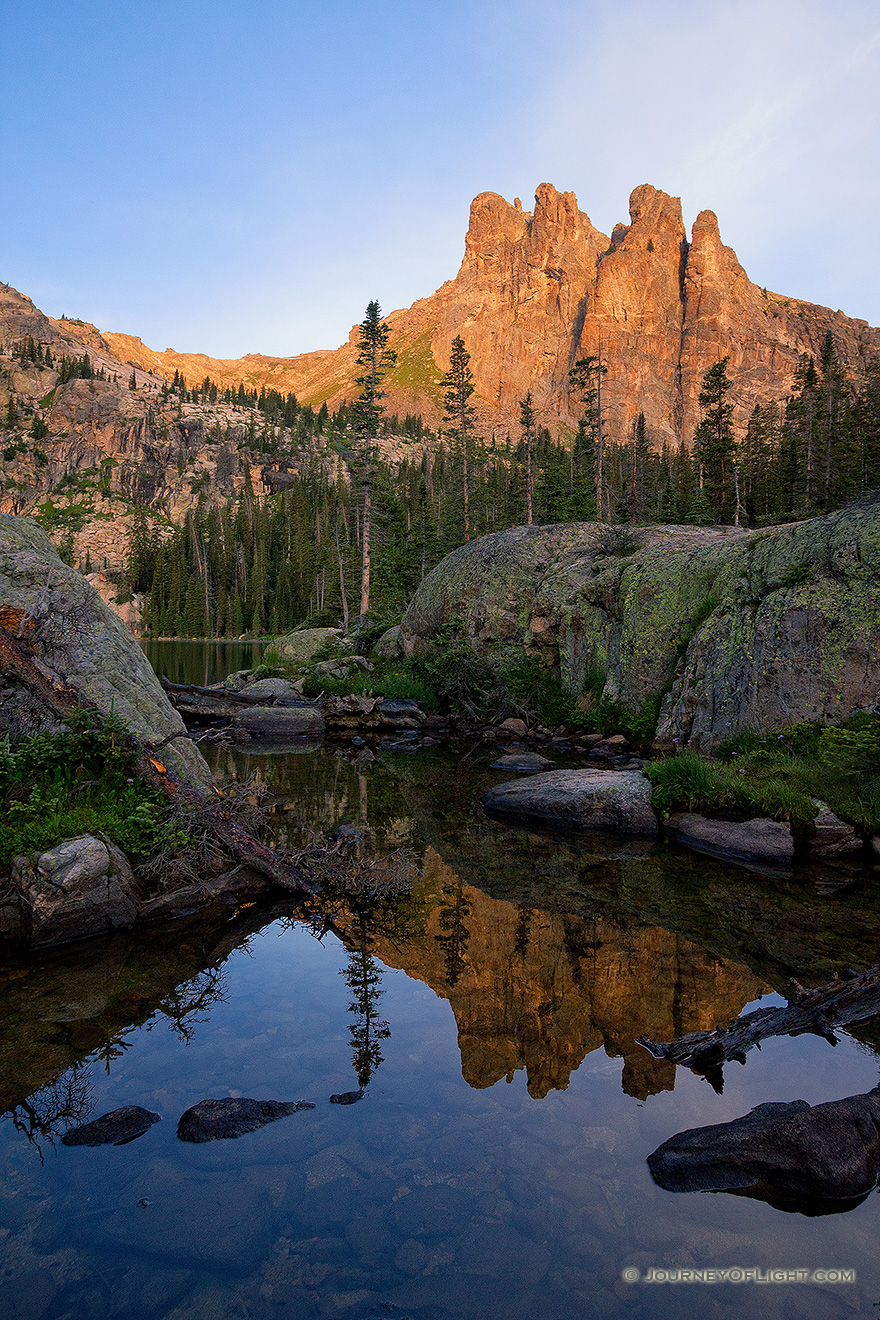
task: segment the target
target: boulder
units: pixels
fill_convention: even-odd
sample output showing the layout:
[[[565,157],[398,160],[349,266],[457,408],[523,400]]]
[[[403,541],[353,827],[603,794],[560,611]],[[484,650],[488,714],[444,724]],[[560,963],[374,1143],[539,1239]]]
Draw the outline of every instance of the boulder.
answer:
[[[116,714],[140,742],[157,743],[178,734],[162,748],[161,759],[188,783],[209,792],[212,778],[205,762],[187,734],[183,720],[170,703],[138,642],[82,575],[62,561],[46,533],[30,520],[0,513],[0,614],[31,640],[37,657],[58,673],[104,716]],[[0,734],[15,737],[62,727],[57,717],[13,678],[0,680]]]
[[[48,852],[13,858],[13,883],[20,895],[31,948],[43,948],[133,925],[140,906],[130,865],[124,854],[112,844],[89,835],[64,841]]]
[[[276,706],[298,705],[302,702],[301,685],[289,680],[278,677],[262,678],[246,685],[242,690],[243,694],[249,698],[272,703]]]
[[[589,769],[551,771],[496,786],[483,795],[481,803],[487,814],[494,818],[566,828],[600,830],[622,835],[649,837],[658,834],[658,824],[651,805],[651,785],[640,772],[606,772]]]
[[[394,660],[403,658],[405,654],[401,637],[401,630],[399,625],[395,625],[382,634],[373,647],[373,653],[380,658]]]
[[[689,745],[701,752],[750,728],[766,731],[813,719],[835,724],[857,711],[880,711],[880,503],[864,503],[824,517],[759,530],[668,526],[640,529],[627,553],[609,552],[607,526],[591,523],[513,528],[470,541],[449,554],[421,583],[400,625],[406,654],[425,655],[439,644],[453,618],[462,620],[463,641],[492,665],[530,655],[557,669],[565,688],[577,698],[599,673],[605,674],[602,696],[637,712],[647,702],[661,700],[655,742],[666,747]]]
[[[735,861],[758,862],[786,866],[791,863],[794,851],[794,843],[790,826],[786,823],[760,818],[739,822],[711,819],[695,813],[677,813],[666,821],[665,834],[670,841],[692,850]]]
[[[869,1093],[811,1107],[804,1100],[761,1104],[742,1117],[726,1123],[684,1131],[669,1139],[647,1158],[653,1181],[668,1191],[728,1191],[764,1200],[778,1208],[813,1215],[848,1209],[863,1200],[876,1185],[880,1171],[880,1092],[876,1089]]]
[[[294,631],[277,639],[272,648],[285,660],[295,663],[304,664],[310,661],[314,656],[327,642],[335,640],[342,636],[342,630],[337,628],[314,628]]]
[[[499,725],[495,731],[497,736],[502,739],[513,739],[522,738],[526,736],[528,732],[528,728],[526,724],[522,719],[516,718],[508,718]]]
[[[106,1144],[123,1145],[144,1134],[151,1126],[160,1121],[160,1115],[136,1105],[128,1105],[116,1109],[90,1122],[70,1130],[61,1137],[62,1144],[69,1146],[96,1146]]]
[[[425,714],[414,700],[403,699],[383,699],[379,707],[380,723],[396,728],[413,729],[420,728],[425,719]]]
[[[234,1138],[257,1129],[280,1118],[300,1111],[315,1108],[314,1104],[302,1101],[292,1102],[264,1101],[242,1098],[226,1098],[222,1099],[207,1099],[192,1107],[184,1113],[179,1121],[177,1135],[180,1140],[195,1143]]]
[[[512,752],[502,756],[492,763],[490,768],[534,773],[547,770],[554,765],[552,761],[536,752],[524,751],[520,752]]]
[[[819,810],[813,822],[814,833],[810,841],[810,850],[813,856],[820,859],[832,859],[861,852],[863,845],[862,840],[853,827],[837,817],[825,803],[817,802]]]
[[[323,717],[317,707],[304,705],[295,707],[281,706],[253,706],[236,710],[231,719],[231,728],[245,731],[251,735],[271,739],[285,739],[293,737],[306,737],[317,741],[324,737],[325,725]]]

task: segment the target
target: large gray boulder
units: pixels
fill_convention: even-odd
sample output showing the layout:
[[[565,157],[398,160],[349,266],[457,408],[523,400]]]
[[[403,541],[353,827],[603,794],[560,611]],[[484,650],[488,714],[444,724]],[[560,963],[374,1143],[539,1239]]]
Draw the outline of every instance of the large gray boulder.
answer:
[[[30,948],[44,948],[130,926],[137,916],[140,904],[130,865],[124,854],[112,843],[88,835],[67,840],[45,853],[14,857],[12,869],[13,885],[19,895]]]
[[[493,663],[528,654],[557,669],[567,689],[577,694],[598,674],[605,674],[604,696],[637,711],[647,699],[661,699],[657,743],[705,750],[744,729],[768,730],[812,719],[834,724],[859,710],[880,711],[880,503],[794,524],[759,530],[665,526],[632,530],[629,542],[619,529],[593,523],[514,528],[471,541],[448,555],[422,582],[401,623],[401,640],[408,655],[429,653],[444,629],[461,619],[463,635],[474,651]]]
[[[295,664],[306,664],[329,641],[335,641],[343,635],[340,628],[313,628],[297,630],[280,637],[272,644],[272,648],[285,660]]]
[[[82,575],[62,561],[47,535],[32,520],[0,514],[0,623],[10,631],[20,631],[33,643],[35,654],[104,715],[120,716],[136,739],[152,744],[187,732],[181,716],[174,710],[135,638],[103,601]],[[14,679],[0,677],[0,735],[18,736],[62,727],[57,717]],[[161,748],[161,760],[191,785],[206,790],[211,786],[210,771],[192,741],[187,736],[177,736]]]
[[[649,837],[658,834],[658,823],[651,805],[651,785],[640,772],[618,772],[587,769],[553,771],[532,775],[527,779],[508,782],[492,788],[483,795],[481,804],[488,815],[507,821],[539,824],[543,826],[603,831],[620,835]]]
[[[668,819],[665,829],[666,837],[671,841],[691,850],[735,861],[758,862],[786,866],[791,863],[794,851],[794,842],[790,825],[761,817],[739,822],[708,818],[695,813],[677,813]]]
[[[747,1114],[731,1122],[684,1131],[669,1139],[647,1158],[653,1181],[669,1191],[729,1191],[762,1199],[780,1208],[812,1215],[846,1209],[864,1199],[877,1183],[880,1166],[880,1094],[876,1088],[869,1093],[811,1107],[804,1101],[761,1104]]]

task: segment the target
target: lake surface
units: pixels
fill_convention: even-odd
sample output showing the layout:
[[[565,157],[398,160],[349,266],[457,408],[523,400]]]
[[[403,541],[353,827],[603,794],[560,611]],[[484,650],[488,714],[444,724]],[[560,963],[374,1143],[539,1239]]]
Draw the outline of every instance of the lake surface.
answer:
[[[767,1100],[825,1101],[868,1091],[878,1082],[878,1025],[843,1033],[836,1049],[816,1038],[775,1039],[726,1069],[723,1095],[689,1072],[655,1060],[636,1042],[724,1024],[750,1005],[778,1002],[790,976],[814,981],[878,961],[880,903],[868,878],[840,890],[831,883],[787,883],[671,852],[585,839],[580,847],[486,821],[476,800],[498,776],[486,751],[374,757],[367,749],[330,746],[302,754],[212,751],[215,773],[266,785],[270,832],[295,847],[348,821],[355,841],[340,850],[340,867],[363,868],[390,854],[417,873],[412,895],[368,909],[330,900],[308,920],[290,901],[190,918],[135,938],[119,936],[1,971],[0,1312],[6,1320],[80,1320],[87,1316],[192,1320],[356,1320],[387,1316],[417,1320],[569,1320],[573,1317],[841,1317],[874,1315],[880,1291],[878,1196],[844,1214],[810,1218],[736,1195],[666,1193],[651,1181],[645,1157],[682,1129],[730,1120]],[[315,1104],[243,1137],[195,1146],[176,1139],[177,1119],[200,1099],[240,1096]],[[667,1285],[624,1282],[622,1271],[653,1268],[855,1269],[855,1283]],[[144,1105],[163,1120],[127,1146],[69,1149],[58,1139],[69,1127],[124,1104]],[[364,1098],[347,1106],[329,1100],[361,1085]]]

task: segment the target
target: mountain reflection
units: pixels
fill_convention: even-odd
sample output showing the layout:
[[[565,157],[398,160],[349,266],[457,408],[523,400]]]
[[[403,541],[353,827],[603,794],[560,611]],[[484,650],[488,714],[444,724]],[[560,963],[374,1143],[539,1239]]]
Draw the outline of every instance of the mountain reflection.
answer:
[[[413,897],[422,907],[422,931],[403,940],[374,935],[372,949],[386,965],[401,969],[447,999],[456,1018],[463,1077],[474,1088],[485,1088],[525,1068],[529,1093],[537,1099],[567,1087],[571,1075],[588,1054],[602,1047],[610,1057],[623,1057],[623,1089],[639,1099],[674,1087],[675,1065],[652,1059],[635,1039],[644,1032],[662,1039],[729,1021],[768,988],[744,966],[714,957],[684,938],[636,920],[548,912],[497,899],[461,882],[431,847],[425,853],[422,880]]]

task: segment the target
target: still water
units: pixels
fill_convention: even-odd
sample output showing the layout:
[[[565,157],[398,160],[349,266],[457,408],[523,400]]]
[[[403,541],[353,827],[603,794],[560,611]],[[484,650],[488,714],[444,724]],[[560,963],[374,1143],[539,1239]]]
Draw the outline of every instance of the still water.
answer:
[[[722,1096],[690,1072],[653,1059],[636,1042],[724,1024],[750,1004],[776,1002],[790,975],[809,980],[880,961],[880,905],[868,880],[847,887],[781,882],[667,852],[585,841],[582,848],[487,822],[476,799],[497,776],[483,752],[375,758],[368,750],[329,746],[303,755],[214,751],[214,772],[267,785],[271,831],[297,846],[347,820],[357,825],[356,863],[407,848],[418,875],[411,897],[362,913],[337,903],[309,922],[288,902],[212,913],[134,938],[119,937],[1,971],[0,1288],[3,1320],[81,1320],[85,1317],[186,1320],[355,1320],[383,1316],[428,1320],[601,1317],[871,1317],[880,1298],[877,1195],[847,1213],[810,1219],[732,1194],[669,1194],[653,1184],[644,1160],[657,1145],[682,1129],[730,1120],[766,1100],[824,1101],[867,1091],[877,1083],[880,1034],[871,1023],[833,1047],[815,1038],[776,1039],[727,1068]],[[241,1095],[316,1105],[234,1140],[192,1145],[176,1139],[177,1119],[198,1100]],[[622,1270],[687,1267],[854,1269],[855,1283],[667,1285],[623,1282]],[[128,1146],[68,1149],[58,1139],[69,1127],[125,1104],[141,1104],[163,1120]],[[361,1085],[364,1098],[347,1106],[329,1100]]]

